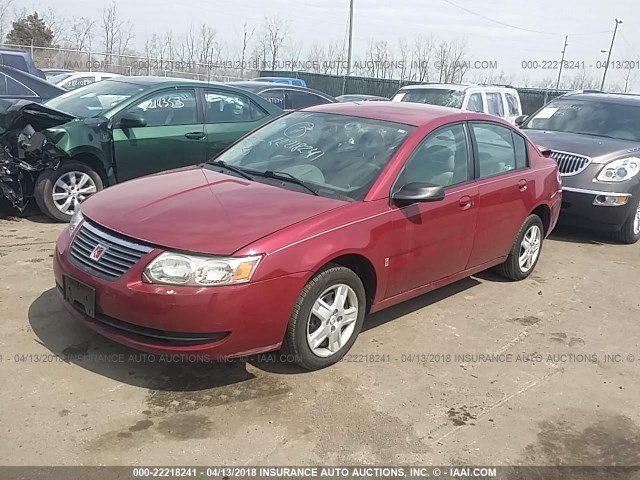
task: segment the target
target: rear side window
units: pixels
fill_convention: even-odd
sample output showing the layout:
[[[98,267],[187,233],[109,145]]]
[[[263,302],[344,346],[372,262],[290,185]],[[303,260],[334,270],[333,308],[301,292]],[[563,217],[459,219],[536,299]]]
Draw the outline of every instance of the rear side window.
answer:
[[[36,95],[32,90],[15,80],[11,77],[5,75],[6,81],[6,89],[7,95],[12,95],[26,97],[35,97]]]
[[[245,97],[221,92],[207,91],[205,94],[206,107],[205,112],[205,122],[209,124],[214,123],[231,123],[248,122],[252,120],[251,104]]]
[[[493,123],[477,122],[471,124],[478,152],[479,178],[485,178],[512,171],[518,168],[517,163],[517,156],[513,132],[508,128]],[[525,153],[525,163],[526,161],[526,151]]]
[[[484,108],[483,104],[482,95],[479,93],[474,93],[470,95],[467,107],[467,110],[480,113],[484,113]]]
[[[525,168],[528,166],[527,145],[525,139],[516,133],[511,131],[514,147],[516,164],[516,168],[519,169]]]
[[[509,116],[516,116],[520,115],[517,98],[514,95],[510,93],[505,93],[506,98],[509,111]]]
[[[264,91],[259,93],[259,96],[267,100],[271,103],[283,109],[284,109],[284,94],[283,90],[278,88],[279,89],[272,89]]]
[[[308,92],[293,90],[285,90],[285,109],[297,110],[311,106],[328,103],[325,99],[317,95]]]
[[[501,94],[493,92],[487,92],[486,95],[488,111],[489,114],[501,117],[505,117],[504,107]]]
[[[23,57],[19,55],[14,55],[5,53],[1,55],[3,65],[15,68],[22,71],[28,71],[28,66],[26,61]]]

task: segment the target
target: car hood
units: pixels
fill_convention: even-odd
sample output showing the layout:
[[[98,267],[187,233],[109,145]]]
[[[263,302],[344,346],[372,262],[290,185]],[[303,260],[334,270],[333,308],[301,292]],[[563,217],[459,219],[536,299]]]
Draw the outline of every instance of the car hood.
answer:
[[[548,149],[566,152],[591,157],[594,163],[606,163],[616,158],[627,157],[635,154],[640,155],[640,143],[631,141],[570,133],[540,130],[524,129],[522,131],[537,145]]]
[[[78,117],[59,111],[38,103],[25,100],[13,103],[8,102],[0,104],[0,136],[11,131],[21,131],[29,125],[36,131],[40,131],[67,123]]]
[[[204,166],[181,169],[141,178],[111,187],[83,202],[82,210],[86,217],[108,229],[144,242],[169,249],[217,255],[229,255],[257,240],[293,224],[347,204],[348,202],[312,195],[218,173]]]

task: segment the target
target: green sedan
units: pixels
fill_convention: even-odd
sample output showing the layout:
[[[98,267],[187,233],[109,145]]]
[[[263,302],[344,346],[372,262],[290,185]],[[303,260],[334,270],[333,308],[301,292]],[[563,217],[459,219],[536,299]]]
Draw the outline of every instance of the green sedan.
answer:
[[[4,157],[0,159],[0,191],[16,208],[24,208],[29,197],[34,197],[41,210],[51,218],[68,222],[77,207],[85,198],[109,185],[161,171],[205,162],[245,134],[282,113],[280,108],[250,92],[222,84],[157,77],[119,77],[92,84],[55,98],[42,105],[24,102],[7,107],[0,115],[0,141],[6,148]]]

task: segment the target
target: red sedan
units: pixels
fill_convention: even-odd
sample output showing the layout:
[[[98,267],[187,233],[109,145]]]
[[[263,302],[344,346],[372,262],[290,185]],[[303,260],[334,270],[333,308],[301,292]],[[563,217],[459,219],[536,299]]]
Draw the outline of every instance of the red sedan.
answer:
[[[544,239],[556,225],[561,203],[561,187],[556,162],[546,157],[518,131],[496,117],[425,105],[369,102],[361,104],[335,104],[314,107],[285,115],[248,135],[209,163],[134,180],[108,189],[88,199],[56,244],[54,271],[60,297],[69,311],[96,331],[120,343],[155,354],[199,355],[208,359],[236,357],[285,348],[295,362],[308,369],[322,368],[340,360],[355,342],[367,315],[492,267],[514,281],[526,278],[535,269]]]

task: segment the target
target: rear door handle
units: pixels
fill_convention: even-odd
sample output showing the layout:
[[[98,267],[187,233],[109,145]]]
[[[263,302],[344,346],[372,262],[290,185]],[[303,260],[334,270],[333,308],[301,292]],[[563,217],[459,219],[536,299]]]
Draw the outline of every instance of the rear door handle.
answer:
[[[202,132],[190,132],[185,134],[185,137],[189,139],[196,140],[200,140],[205,138],[205,134]]]
[[[527,190],[528,186],[528,184],[526,180],[520,180],[518,183],[518,187],[521,192],[523,192]]]
[[[467,210],[472,207],[473,207],[474,203],[472,198],[469,196],[464,196],[460,198],[459,203],[462,210]]]

